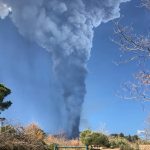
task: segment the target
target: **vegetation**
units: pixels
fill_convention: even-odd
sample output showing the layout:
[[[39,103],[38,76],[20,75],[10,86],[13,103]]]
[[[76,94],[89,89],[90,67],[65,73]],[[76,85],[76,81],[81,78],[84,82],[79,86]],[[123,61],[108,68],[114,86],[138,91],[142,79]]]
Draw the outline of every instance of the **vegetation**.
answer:
[[[42,129],[41,130],[39,126],[33,123],[29,125],[25,128],[25,132],[34,138],[40,140],[44,140],[44,139],[46,135],[46,134]]]
[[[11,106],[12,102],[10,101],[6,101],[4,102],[5,97],[9,95],[11,92],[11,90],[7,88],[2,84],[0,84],[0,114],[2,110],[3,112],[4,110],[9,108]]]
[[[54,144],[62,146],[79,146],[83,145],[81,141],[78,139],[67,139],[63,136],[59,135],[61,136],[58,136],[48,135],[44,140],[46,143],[50,145],[50,147],[54,147]]]
[[[122,146],[123,145],[128,145],[128,141],[124,138],[120,137],[113,137],[115,138],[110,138],[109,140],[111,149],[112,148],[117,148]]]
[[[122,133],[118,134],[111,134],[112,137],[121,137],[129,141],[130,142],[137,142],[140,138],[136,135],[132,135],[134,136],[128,135],[126,136]]]
[[[123,136],[123,134],[115,134],[116,136],[109,135],[105,135],[101,133],[97,132],[94,132],[90,130],[86,130],[80,133],[80,139],[70,139],[72,140],[67,139],[63,136],[60,133],[60,136],[47,135],[39,126],[33,123],[34,124],[29,125],[25,127],[16,127],[9,125],[5,126],[2,128],[2,132],[0,134],[0,150],[49,150],[53,150],[55,145],[64,146],[80,146],[89,145],[89,148],[100,147],[112,149],[116,148],[119,150],[139,150],[139,145],[137,144],[142,144],[142,139],[141,141],[139,137],[137,142],[133,140],[132,142],[125,138],[127,136]],[[130,136],[133,137],[135,136]]]
[[[126,138],[122,137],[118,137],[120,136],[116,137],[109,137],[110,147],[113,148],[120,148],[120,150],[139,150],[139,148],[138,141],[134,142],[136,141],[132,142],[129,142]]]
[[[0,150],[48,150],[48,147],[44,141],[37,136],[36,132],[32,132],[32,131],[27,129],[29,128],[27,127],[28,128],[18,127],[8,126],[10,127],[6,127],[0,134]],[[35,129],[33,127],[33,131],[38,129],[37,128],[39,127],[35,126],[34,125]]]
[[[107,136],[101,133],[97,132],[93,132],[89,130],[85,130],[87,131],[83,131],[80,136],[80,140],[81,140],[83,144],[88,145],[97,145],[107,147],[109,147],[109,141]]]
[[[102,147],[113,148],[111,149],[116,148],[120,148],[122,150],[137,150],[139,149],[138,144],[138,143],[140,139],[137,135],[131,136],[132,135],[126,136],[122,133],[118,134],[112,134],[109,136],[107,136],[101,133],[97,132],[93,132],[90,130],[86,130],[82,132],[81,131],[80,138],[81,142],[84,144],[88,145],[92,145],[96,146],[98,145]]]

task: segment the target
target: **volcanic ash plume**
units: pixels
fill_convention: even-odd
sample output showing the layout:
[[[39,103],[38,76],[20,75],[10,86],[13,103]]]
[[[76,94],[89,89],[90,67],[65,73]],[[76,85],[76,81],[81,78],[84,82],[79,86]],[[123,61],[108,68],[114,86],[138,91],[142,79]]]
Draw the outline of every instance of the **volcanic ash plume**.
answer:
[[[65,130],[69,138],[70,137],[75,137],[78,135],[79,131],[80,116],[83,102],[86,91],[85,84],[85,80],[87,72],[86,63],[90,56],[90,51],[92,47],[93,31],[94,28],[99,26],[102,22],[106,22],[116,18],[120,16],[119,11],[120,3],[128,1],[129,0],[0,0],[0,8],[3,8],[3,6],[8,6],[4,8],[11,8],[12,12],[10,15],[10,17],[22,35],[35,42],[46,50],[51,53],[53,64],[53,69],[61,88],[62,93],[62,97],[64,101],[66,110],[66,126]],[[3,19],[7,14],[8,14],[9,10],[5,11],[7,10],[0,9],[0,14]],[[3,11],[5,13],[2,15]]]

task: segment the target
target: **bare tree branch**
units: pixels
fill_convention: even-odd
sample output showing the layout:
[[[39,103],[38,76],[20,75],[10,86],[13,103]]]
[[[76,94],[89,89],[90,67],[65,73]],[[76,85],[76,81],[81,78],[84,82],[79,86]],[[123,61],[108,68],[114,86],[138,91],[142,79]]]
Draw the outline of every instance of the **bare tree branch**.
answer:
[[[138,63],[140,71],[134,75],[134,81],[125,83],[122,88],[125,94],[124,96],[120,96],[125,99],[135,99],[146,101],[150,101],[150,69],[149,65],[150,59],[150,33],[147,33],[147,35],[136,34],[134,31],[134,28],[131,26],[124,26],[119,23],[120,22],[115,22],[114,31],[114,37],[113,42],[114,42],[118,45],[119,45],[121,52],[120,58],[123,59],[117,64],[123,63],[127,63],[133,61],[138,61]],[[141,6],[150,9],[150,0],[142,0]],[[125,59],[122,58],[124,57]]]
[[[114,42],[118,45],[119,45],[121,50],[122,50],[122,53],[130,53],[131,57],[130,56],[129,61],[136,60],[136,59],[140,59],[140,60],[144,58],[145,59],[150,59],[150,40],[149,33],[147,36],[139,35],[133,33],[133,29],[132,27],[122,26],[119,22],[115,22],[115,26],[114,31],[115,35],[113,41]]]
[[[150,9],[150,0],[141,0],[142,2],[141,6],[142,4],[142,6],[147,8]]]

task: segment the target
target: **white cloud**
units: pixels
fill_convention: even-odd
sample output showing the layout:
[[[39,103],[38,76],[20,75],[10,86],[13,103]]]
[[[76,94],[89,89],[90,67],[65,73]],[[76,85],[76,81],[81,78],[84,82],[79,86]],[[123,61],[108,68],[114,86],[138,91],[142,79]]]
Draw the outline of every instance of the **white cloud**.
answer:
[[[137,134],[140,135],[140,134],[144,134],[146,132],[143,130],[137,130]]]
[[[11,8],[9,7],[5,4],[1,2],[0,3],[0,18],[3,19],[8,16],[9,12],[11,12]]]

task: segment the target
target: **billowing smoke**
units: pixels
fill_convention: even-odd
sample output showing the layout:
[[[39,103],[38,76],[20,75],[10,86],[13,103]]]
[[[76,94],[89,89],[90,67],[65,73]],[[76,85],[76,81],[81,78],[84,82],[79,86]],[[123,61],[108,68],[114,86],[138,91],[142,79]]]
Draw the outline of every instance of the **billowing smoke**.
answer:
[[[85,80],[87,73],[87,69],[86,64],[90,56],[90,52],[92,47],[92,41],[94,32],[93,29],[98,26],[103,22],[107,22],[116,18],[120,16],[120,9],[119,7],[122,2],[126,2],[130,0],[1,0],[0,7],[0,15],[3,19],[9,12],[11,7],[12,12],[10,15],[10,17],[22,35],[35,42],[46,50],[51,53],[53,64],[53,69],[60,86],[62,93],[57,94],[61,94],[65,104],[66,112],[66,126],[65,131],[69,137],[76,137],[79,132],[80,116],[84,100],[85,92],[86,94]]]

